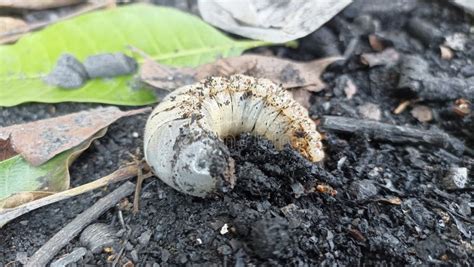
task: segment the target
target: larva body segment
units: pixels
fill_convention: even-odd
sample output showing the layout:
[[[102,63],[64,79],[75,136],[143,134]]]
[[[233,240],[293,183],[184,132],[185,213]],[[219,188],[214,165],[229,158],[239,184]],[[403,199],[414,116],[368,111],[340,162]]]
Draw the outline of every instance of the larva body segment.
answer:
[[[281,149],[288,143],[309,160],[315,162],[320,161],[324,156],[319,134],[313,121],[309,118],[306,110],[293,100],[290,93],[266,79],[258,79],[242,75],[235,75],[228,78],[218,77],[209,78],[200,83],[179,88],[167,96],[154,110],[148,119],[145,131],[144,148],[145,158],[158,177],[177,190],[195,196],[203,197],[216,192],[224,192],[230,190],[235,183],[234,166],[227,147],[222,140],[226,137],[246,132],[263,136],[273,142],[276,148]]]

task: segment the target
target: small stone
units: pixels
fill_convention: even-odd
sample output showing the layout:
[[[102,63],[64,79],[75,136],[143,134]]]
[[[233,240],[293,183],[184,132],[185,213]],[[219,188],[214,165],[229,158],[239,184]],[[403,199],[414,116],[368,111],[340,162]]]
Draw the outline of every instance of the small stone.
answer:
[[[465,167],[452,166],[447,174],[442,181],[443,186],[447,189],[461,189],[465,187],[468,181],[468,169]]]
[[[229,232],[228,227],[227,223],[226,225],[225,223],[220,230],[220,234],[223,235],[224,235]]]
[[[162,249],[161,252],[161,259],[163,263],[166,263],[169,259],[171,255],[169,251],[165,249]]]
[[[84,66],[90,78],[104,78],[130,74],[135,72],[137,68],[137,63],[134,58],[129,57],[122,53],[105,53],[87,57],[84,61]]]
[[[87,253],[87,249],[83,247],[78,247],[80,248],[75,248],[72,252],[63,256],[57,260],[51,263],[50,267],[65,267],[66,265],[74,263],[80,260]]]
[[[375,104],[371,103],[366,103],[366,104],[359,106],[358,109],[359,113],[361,114],[363,118],[379,121],[381,118],[381,112],[379,106]]]
[[[67,54],[62,54],[58,60],[53,70],[44,78],[44,82],[49,85],[58,87],[66,89],[75,89],[80,87],[88,80],[88,76],[83,64],[77,59],[73,55]]]
[[[466,48],[465,47],[466,42],[467,44],[468,38],[465,34],[461,33],[455,33],[451,35],[448,35],[445,39],[445,45],[450,48],[457,51],[462,51]]]
[[[139,133],[137,132],[133,132],[132,135],[133,138],[138,138],[139,137]]]
[[[474,65],[469,65],[462,67],[461,72],[462,75],[467,78],[470,77],[474,76]]]
[[[305,194],[305,190],[302,184],[298,182],[294,183],[291,186],[293,193],[295,196],[295,198],[298,198]]]
[[[253,248],[254,253],[263,258],[267,258],[276,256],[280,256],[284,255],[284,251],[290,241],[290,237],[288,231],[289,226],[286,220],[280,217],[273,218],[265,218],[261,220],[256,222],[252,227],[251,234],[251,243],[250,243]]]
[[[139,244],[145,247],[147,246],[150,240],[152,233],[152,231],[150,230],[146,230],[148,231],[143,232],[138,239]]]
[[[353,182],[350,186],[350,191],[351,195],[355,197],[358,200],[365,200],[376,195],[377,195],[378,191],[377,187],[375,186],[373,181],[371,180],[366,179],[362,180]]]
[[[422,122],[428,122],[432,120],[433,118],[433,114],[431,108],[428,107],[423,105],[416,105],[411,111],[411,115],[419,121]]]
[[[136,251],[135,249],[131,251],[130,254],[132,258],[132,261],[136,263],[139,261],[137,249]]]

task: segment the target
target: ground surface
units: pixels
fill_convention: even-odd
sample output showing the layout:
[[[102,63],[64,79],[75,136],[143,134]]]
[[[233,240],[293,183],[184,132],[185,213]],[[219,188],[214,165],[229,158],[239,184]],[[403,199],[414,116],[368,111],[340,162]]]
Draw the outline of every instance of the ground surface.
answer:
[[[452,166],[465,167],[472,173],[474,158],[468,155],[457,155],[434,147],[370,141],[364,134],[348,135],[328,133],[325,143],[326,160],[320,164],[311,164],[290,149],[276,151],[267,141],[244,135],[230,146],[232,155],[236,161],[237,185],[233,191],[217,199],[198,199],[178,193],[157,179],[148,179],[144,184],[141,212],[135,216],[128,210],[121,211],[130,232],[125,235],[119,220],[119,209],[111,209],[97,221],[111,225],[124,242],[123,257],[143,266],[192,264],[244,266],[248,264],[287,265],[323,264],[328,265],[448,263],[468,266],[474,257],[473,239],[472,180],[461,190],[448,190],[443,180]],[[382,122],[426,128],[438,127],[463,140],[471,150],[473,133],[472,115],[464,118],[443,116],[453,101],[424,102],[434,111],[434,120],[428,123],[420,123],[407,111],[396,116],[392,111],[404,98],[394,94],[400,71],[398,66],[369,68],[360,63],[359,54],[372,51],[367,41],[367,34],[374,31],[374,20],[380,23],[378,32],[385,33],[399,52],[418,55],[429,62],[431,72],[441,76],[467,78],[472,75],[474,48],[472,34],[464,51],[457,52],[451,61],[441,60],[437,46],[424,45],[406,31],[406,20],[415,16],[424,17],[447,35],[457,32],[469,33],[472,28],[468,16],[452,6],[405,1],[403,6],[380,4],[368,9],[356,4],[335,18],[324,28],[338,40],[335,51],[347,52],[350,58],[346,63],[332,66],[324,76],[329,88],[312,96],[310,112],[315,120],[322,115],[338,115],[360,118],[359,107],[371,102],[379,106]],[[113,188],[99,190],[34,211],[15,220],[0,230],[0,266],[33,253],[68,222]],[[111,126],[106,136],[97,141],[71,167],[73,185],[83,184],[110,173],[123,163],[131,160],[129,154],[142,147],[142,136],[146,115],[121,120]],[[0,109],[0,125],[3,126],[65,114],[98,106],[85,104],[26,104],[17,107]],[[314,49],[319,37],[314,34],[302,40],[300,49],[272,48],[272,52],[278,56],[307,60],[328,55]],[[88,254],[78,264],[106,264],[109,254]],[[359,90],[349,101],[343,91],[346,78],[350,78]],[[338,192],[335,196],[314,189],[321,184],[331,185]],[[59,253],[58,257],[82,245],[77,237]],[[223,225],[228,226],[228,233],[221,234]]]

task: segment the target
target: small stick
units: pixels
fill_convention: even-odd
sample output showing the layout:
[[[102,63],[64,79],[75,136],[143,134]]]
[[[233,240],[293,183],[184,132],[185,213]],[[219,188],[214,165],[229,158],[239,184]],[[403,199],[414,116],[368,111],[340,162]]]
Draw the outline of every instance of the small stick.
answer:
[[[406,89],[415,94],[423,100],[434,101],[440,101],[455,100],[461,98],[470,99],[474,99],[474,77],[469,78],[445,77],[437,77],[431,74],[429,69],[429,65],[422,57],[407,55],[402,58],[402,61],[400,67],[400,76],[398,86],[399,94],[403,94],[406,95]]]
[[[0,210],[0,228],[7,223],[12,220],[20,216],[38,208],[72,197],[76,196],[107,185],[132,178],[132,177],[136,176],[138,167],[135,165],[131,165],[119,169],[111,174],[94,181],[71,189],[56,193],[52,195],[24,204],[14,208],[8,209]]]
[[[132,193],[135,187],[133,183],[127,181],[118,188],[106,196],[100,199],[92,206],[80,214],[72,221],[57,233],[38,250],[33,255],[25,266],[27,267],[40,266],[45,266],[56,254],[60,250],[67,244],[88,225],[99,217],[103,213],[111,208],[122,199]]]
[[[137,177],[136,188],[134,196],[133,209],[133,213],[136,214],[139,212],[140,198],[140,196],[142,188],[142,184],[144,180],[144,177],[140,162],[138,162],[137,165],[139,166],[137,170]]]
[[[321,121],[320,127],[324,130],[329,131],[352,133],[363,133],[368,134],[371,138],[382,141],[388,141],[396,143],[430,144],[449,150],[454,153],[460,155],[464,152],[465,148],[463,142],[455,138],[440,130],[426,130],[410,127],[394,125],[368,120],[364,120],[344,117],[332,116],[324,116]]]

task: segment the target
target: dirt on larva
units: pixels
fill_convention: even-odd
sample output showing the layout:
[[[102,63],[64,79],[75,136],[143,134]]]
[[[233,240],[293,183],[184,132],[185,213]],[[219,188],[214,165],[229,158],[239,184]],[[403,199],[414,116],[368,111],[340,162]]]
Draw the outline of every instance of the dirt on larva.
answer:
[[[129,261],[141,266],[209,265],[214,266],[280,265],[322,266],[349,265],[445,265],[468,266],[473,264],[474,252],[472,240],[474,228],[472,171],[473,167],[474,119],[472,113],[464,116],[453,115],[451,111],[456,101],[412,101],[405,111],[395,115],[392,111],[409,96],[395,89],[403,70],[398,64],[369,67],[360,61],[360,54],[373,52],[367,36],[376,31],[387,46],[394,47],[400,54],[420,56],[430,66],[427,75],[467,80],[474,77],[474,39],[472,33],[472,18],[460,9],[442,1],[388,1],[391,5],[376,1],[357,1],[319,30],[301,40],[299,49],[280,46],[255,49],[255,53],[271,53],[280,57],[298,60],[309,60],[339,53],[348,56],[347,62],[333,64],[323,76],[328,88],[311,96],[310,116],[317,122],[326,114],[364,119],[368,115],[359,108],[370,103],[378,107],[380,122],[430,129],[440,129],[465,142],[465,153],[459,153],[430,145],[390,142],[372,138],[363,132],[347,133],[325,132],[324,148],[326,156],[322,163],[312,164],[288,146],[279,151],[267,140],[244,134],[226,141],[234,161],[237,179],[235,188],[224,195],[210,199],[196,198],[177,192],[156,178],[147,179],[143,186],[140,212],[134,215],[125,202],[101,216],[97,222],[109,224],[120,240],[115,247],[119,250],[123,247],[122,264]],[[16,260],[16,267],[26,256],[30,256],[53,235],[82,211],[118,185],[98,190],[39,209],[16,219],[0,229],[0,266]],[[119,165],[132,160],[129,154],[142,147],[143,131],[148,114],[122,119],[112,125],[104,137],[96,141],[71,167],[72,186],[88,182],[113,172]],[[87,104],[29,104],[10,108],[0,108],[0,125],[4,126],[66,114],[99,106]],[[432,45],[409,30],[408,21],[414,17],[420,17],[437,27],[444,37],[458,32],[465,33],[468,39],[463,50],[457,51],[451,60],[441,59],[438,45]],[[78,265],[112,265],[107,259],[114,252],[94,254],[89,249]],[[410,112],[414,105],[425,105],[433,112],[431,121],[421,123]],[[463,188],[453,188],[454,173],[461,168],[468,168],[468,178]],[[83,246],[77,237],[58,254],[56,258]],[[358,89],[349,100],[346,94],[348,80]],[[338,40],[337,45],[327,44],[322,40]],[[128,228],[122,229],[120,215]]]

